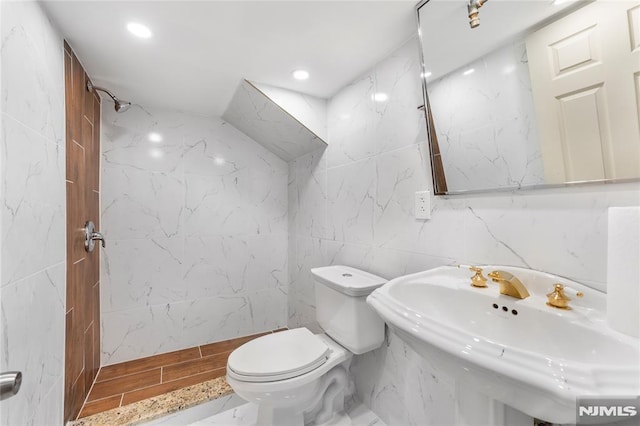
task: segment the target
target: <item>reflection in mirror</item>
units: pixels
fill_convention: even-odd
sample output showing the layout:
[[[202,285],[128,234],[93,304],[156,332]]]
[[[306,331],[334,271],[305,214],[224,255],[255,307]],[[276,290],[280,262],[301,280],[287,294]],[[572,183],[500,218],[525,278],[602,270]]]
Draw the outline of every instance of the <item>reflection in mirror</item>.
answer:
[[[636,1],[477,1],[428,0],[417,6],[423,57],[423,79],[435,193],[440,194],[531,188],[572,183],[625,181],[640,179],[640,4]]]

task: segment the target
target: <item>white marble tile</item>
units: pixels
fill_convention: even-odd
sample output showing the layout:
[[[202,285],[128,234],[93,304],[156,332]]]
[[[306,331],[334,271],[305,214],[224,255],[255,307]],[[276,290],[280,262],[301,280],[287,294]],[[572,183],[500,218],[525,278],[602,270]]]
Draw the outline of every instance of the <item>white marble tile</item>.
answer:
[[[212,235],[242,235],[255,234],[257,229],[247,227],[250,212],[247,207],[247,195],[243,191],[249,184],[248,170],[240,170],[228,175],[215,177],[190,174],[185,174],[186,188],[185,211],[185,235],[189,236]]]
[[[231,409],[201,420],[191,424],[191,426],[204,426],[209,425],[232,426],[244,426],[255,425],[258,412],[258,406],[253,403],[246,403]],[[349,424],[353,426],[385,426],[385,423],[362,403],[357,402],[345,410],[348,419],[335,424]]]
[[[311,237],[322,238],[326,235],[327,229],[327,181],[326,162],[324,156],[325,150],[319,150],[301,157],[296,160],[296,166],[295,173],[297,185],[293,202],[297,202],[297,207],[296,212],[298,216],[296,224],[296,228],[290,228],[290,232],[294,232],[298,234]]]
[[[258,411],[258,405],[250,403],[246,403],[239,406],[199,421],[192,424],[192,426],[218,425],[221,426],[237,426],[252,425],[256,423]]]
[[[190,237],[185,240],[184,263],[181,280],[189,300],[204,297],[251,293],[269,288],[287,286],[288,268],[287,238],[285,233],[277,235],[261,235],[242,237],[228,236]]]
[[[328,102],[328,135],[329,139],[328,156],[328,167],[335,167],[364,159],[374,154],[375,148],[373,141],[376,133],[377,119],[373,97],[375,90],[375,82],[373,72],[362,77],[344,88]]]
[[[357,396],[362,401],[387,424],[396,425],[455,424],[454,411],[453,383],[436,371],[422,358],[393,334],[389,335],[390,346],[384,344],[381,348],[354,358],[351,369],[355,381]]]
[[[303,125],[314,133],[325,142],[327,141],[327,103],[326,99],[320,98],[290,90],[264,84],[253,82],[256,87],[278,105],[290,114]]]
[[[62,415],[54,404],[62,402],[61,381],[63,377],[64,356],[65,310],[65,263],[63,262],[2,288],[1,306],[2,314],[2,326],[0,333],[2,352],[0,359],[1,371],[23,371],[23,380],[19,395],[4,401],[0,416],[0,423],[5,425],[22,424],[37,424],[36,419],[42,420],[45,413],[52,415],[48,421],[56,417],[61,423]]]
[[[315,299],[314,280],[310,270],[315,267],[328,266],[330,261],[327,257],[327,241],[321,239],[298,236],[296,242],[295,263],[292,259],[292,277],[290,283],[289,326],[291,328],[304,326],[314,330],[319,330],[315,316]]]
[[[110,312],[142,307],[186,299],[188,288],[182,281],[183,273],[184,243],[182,238],[154,238],[110,241],[106,249],[102,250],[101,263],[101,312]]]
[[[423,142],[426,125],[423,111],[419,110],[418,106],[423,105],[422,88],[420,78],[420,70],[418,53],[419,49],[417,39],[412,39],[375,66],[375,92],[389,97],[384,101],[375,102],[376,122],[376,130],[371,142],[374,144],[376,154]]]
[[[268,233],[287,233],[287,178],[286,169],[284,173],[274,172],[268,174],[250,170],[242,170],[223,176],[205,176],[186,174],[185,232],[187,236],[228,234],[239,235],[248,235]]]
[[[594,188],[590,190],[572,191],[556,191],[543,194],[533,193],[513,195],[498,195],[474,199],[470,202],[465,215],[465,230],[468,240],[465,251],[465,257],[469,262],[488,263],[499,260],[497,263],[528,267],[553,273],[580,281],[600,283],[595,286],[604,290],[606,279],[606,256],[607,210],[606,190]],[[632,201],[623,196],[613,203],[618,206]]]
[[[428,221],[415,219],[415,192],[429,189],[429,177],[426,169],[421,165],[428,161],[426,149],[422,148],[418,145],[413,145],[408,147],[376,156],[376,170],[377,178],[376,201],[374,205],[375,225],[375,246],[383,248],[392,248],[404,250],[422,252],[420,246],[422,234],[426,233],[425,229],[432,224]]]
[[[287,199],[288,193],[288,182],[287,169],[279,170],[273,170],[266,172],[253,169],[249,170],[247,185],[242,188],[243,200],[243,207],[248,211],[248,223],[244,226],[257,234],[273,234],[286,233],[288,229],[288,203]]]
[[[220,397],[195,406],[148,422],[142,423],[145,426],[181,426],[191,424],[211,417],[220,413],[228,411],[246,403],[247,402],[234,393],[231,394]]]
[[[185,303],[183,338],[189,341],[194,341],[200,344],[220,341],[267,331],[283,327],[286,323],[287,296],[285,290],[281,288],[263,290],[259,292],[209,298],[202,298]]]
[[[0,54],[2,69],[1,101],[2,111],[29,127],[50,141],[64,145],[64,61],[62,39],[50,23],[39,5],[34,2],[2,2],[1,30],[2,48]]]
[[[288,164],[218,117],[203,117],[185,113],[136,106],[125,114],[109,114],[103,153],[102,204],[102,230],[113,243],[105,253],[102,272],[104,308],[103,313],[103,362],[112,363],[259,332],[285,325],[287,312],[288,254]],[[163,155],[152,159],[149,149],[159,149]],[[155,142],[148,136],[156,133]]]
[[[250,331],[244,334],[254,334],[260,332],[282,328],[287,326],[288,304],[288,288],[285,286],[275,287],[256,292],[249,295],[251,306],[250,310],[252,319]]]
[[[374,220],[373,213],[376,183],[376,173],[375,162],[372,158],[344,166],[328,169],[327,174],[327,219],[328,223],[326,237],[333,240],[369,244],[374,242]]]
[[[64,416],[64,378],[62,374],[57,381],[51,388],[48,393],[39,403],[33,414],[32,418],[27,421],[22,420],[22,424],[35,426],[52,424],[62,424]],[[2,423],[6,425],[10,423]]]
[[[544,179],[540,146],[538,138],[524,42],[520,41],[502,47],[471,63],[427,85],[449,191],[526,185],[543,183]],[[462,74],[469,69],[475,70],[470,74]]]
[[[171,114],[161,111],[143,109],[139,105],[134,105],[124,114],[115,112],[111,107],[102,107],[102,136],[101,141],[102,163],[103,169],[112,167],[152,172],[176,173],[182,171],[185,152],[184,141],[185,117],[181,114]],[[106,184],[111,185],[111,181]]]
[[[157,354],[271,330],[282,327],[286,324],[287,295],[285,288],[280,287],[249,293],[209,297],[113,312],[102,313],[102,365],[108,365]]]
[[[252,83],[242,80],[222,117],[270,151],[285,161],[289,161],[307,153],[327,145],[324,141],[303,125],[290,114],[256,88]]]
[[[2,255],[2,285],[18,280],[64,260],[65,252],[65,155],[63,146],[46,140],[38,133],[6,115],[2,115],[2,138],[1,145],[3,161],[2,170],[2,206],[0,211],[2,216]]]
[[[109,365],[157,354],[168,352],[185,348],[183,334],[184,327],[183,323],[188,307],[186,303],[166,304],[158,305],[112,312],[101,312],[101,365]]]
[[[108,239],[165,238],[181,235],[182,229],[182,219],[185,212],[185,184],[180,174],[157,173],[142,171],[132,168],[118,168],[104,167],[101,179],[102,183],[101,199],[102,221],[101,225],[103,233]]]
[[[265,172],[280,171],[286,173],[286,163],[275,155],[228,123],[217,117],[206,118],[194,117],[184,120],[189,124],[183,129],[185,149],[184,161],[185,165],[185,173],[191,173],[210,176],[226,175],[242,169],[248,169]]]

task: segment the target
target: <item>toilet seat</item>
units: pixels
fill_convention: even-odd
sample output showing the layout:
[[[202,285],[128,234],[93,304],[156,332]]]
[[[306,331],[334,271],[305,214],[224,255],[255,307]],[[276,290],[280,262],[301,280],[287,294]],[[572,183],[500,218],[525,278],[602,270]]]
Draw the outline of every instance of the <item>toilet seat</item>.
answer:
[[[249,342],[232,352],[228,359],[228,374],[238,380],[246,382],[269,382],[289,379],[298,376],[303,375],[318,368],[327,362],[331,351],[323,339],[313,334],[307,328],[299,328],[262,336]]]

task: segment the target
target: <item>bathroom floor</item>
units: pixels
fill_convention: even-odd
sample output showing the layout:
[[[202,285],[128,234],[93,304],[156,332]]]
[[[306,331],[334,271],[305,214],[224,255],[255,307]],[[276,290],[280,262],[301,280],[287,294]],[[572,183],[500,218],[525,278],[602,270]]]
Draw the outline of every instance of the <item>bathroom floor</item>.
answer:
[[[224,380],[227,358],[234,349],[251,340],[272,332],[268,332],[215,343],[130,361],[101,368],[79,416],[83,418],[107,411],[114,414],[131,411],[131,406],[126,410],[113,410],[152,398],[172,393],[178,390],[200,384],[205,386],[193,392],[207,395],[198,395],[199,403],[213,398],[208,397],[208,392],[214,397],[232,392]],[[177,410],[167,406],[166,400],[157,408],[163,410],[163,414]],[[170,398],[180,405],[185,403],[181,394],[176,398]],[[150,409],[146,403],[145,410]]]
[[[257,417],[257,404],[246,403],[239,406],[191,424],[190,426],[242,426],[255,425]],[[346,417],[329,423],[327,426],[385,426],[385,423],[363,404],[358,402],[354,402],[347,408]]]

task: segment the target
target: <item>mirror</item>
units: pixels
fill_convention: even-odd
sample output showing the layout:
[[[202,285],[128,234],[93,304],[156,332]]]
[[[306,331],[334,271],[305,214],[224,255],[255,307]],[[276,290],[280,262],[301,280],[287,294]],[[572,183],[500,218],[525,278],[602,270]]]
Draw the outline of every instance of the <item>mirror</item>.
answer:
[[[640,6],[637,1],[539,1],[426,0],[417,6],[423,64],[423,83],[435,194],[450,194],[536,188],[590,182],[619,182],[640,179]]]

